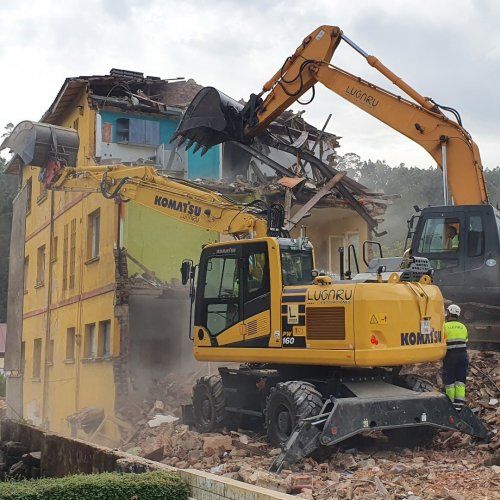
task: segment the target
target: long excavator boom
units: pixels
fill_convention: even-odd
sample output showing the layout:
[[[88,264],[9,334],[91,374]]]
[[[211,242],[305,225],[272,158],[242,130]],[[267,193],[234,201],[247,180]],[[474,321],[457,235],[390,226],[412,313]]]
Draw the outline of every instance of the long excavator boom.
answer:
[[[263,207],[239,204],[212,190],[206,189],[192,182],[161,175],[152,166],[128,166],[120,164],[101,166],[76,166],[76,156],[65,155],[70,145],[78,147],[77,131],[47,124],[25,121],[18,124],[1,147],[9,148],[27,163],[41,168],[40,181],[49,189],[53,190],[87,192],[99,192],[107,198],[125,201],[130,200],[177,220],[205,229],[237,237],[263,237],[268,235],[268,226]],[[36,144],[35,150],[30,150]]]
[[[202,89],[191,105],[179,127],[176,135],[207,147],[229,140],[249,141],[261,132],[286,109],[318,82],[366,112],[422,146],[434,159],[440,168],[446,167],[449,188],[456,204],[461,205],[487,204],[488,199],[479,150],[469,134],[461,125],[459,114],[453,111],[458,121],[452,120],[443,113],[441,108],[430,99],[423,96],[381,63],[376,57],[369,55],[348,39],[337,26],[321,26],[304,39],[293,55],[287,58],[283,65],[264,86],[258,95],[253,94],[245,107],[212,88]],[[365,58],[367,62],[403,91],[411,100],[405,99],[330,64],[330,60],[342,39]]]

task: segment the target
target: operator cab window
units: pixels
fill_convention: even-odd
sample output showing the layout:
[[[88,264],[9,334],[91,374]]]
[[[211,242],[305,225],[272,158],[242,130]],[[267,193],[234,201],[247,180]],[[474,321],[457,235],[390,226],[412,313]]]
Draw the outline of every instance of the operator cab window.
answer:
[[[481,215],[470,215],[469,218],[468,246],[468,257],[478,257],[484,254],[485,237]]]
[[[212,335],[216,335],[225,330],[239,321],[239,270],[238,259],[231,257],[223,257],[216,256],[208,258],[204,293],[204,302],[206,303],[207,311],[206,327]]]
[[[460,223],[459,219],[455,218],[436,217],[427,219],[424,228],[419,245],[419,253],[426,253],[449,252],[454,252],[458,251],[460,243]]]
[[[262,251],[250,253],[248,256],[247,292],[246,300],[250,300],[254,298],[269,292],[269,275],[267,253],[268,252]]]
[[[461,227],[460,220],[455,217],[433,217],[426,220],[419,243],[418,251],[428,257],[432,267],[437,270],[442,269],[446,269],[458,266],[458,253],[461,246]]]
[[[313,264],[311,251],[303,250],[294,250],[282,247],[281,252],[282,278],[283,286],[289,286],[310,284],[312,280],[312,274]]]

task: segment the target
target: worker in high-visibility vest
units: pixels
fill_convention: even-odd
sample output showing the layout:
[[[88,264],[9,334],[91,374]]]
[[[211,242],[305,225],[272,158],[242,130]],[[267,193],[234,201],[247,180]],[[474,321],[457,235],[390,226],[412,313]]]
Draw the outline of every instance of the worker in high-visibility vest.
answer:
[[[446,321],[444,327],[444,331],[447,347],[446,355],[443,361],[443,380],[446,394],[454,405],[457,410],[461,410],[465,404],[466,394],[466,378],[468,367],[467,345],[468,337],[468,332],[466,326],[458,320],[461,312],[460,306],[453,304],[447,307]]]

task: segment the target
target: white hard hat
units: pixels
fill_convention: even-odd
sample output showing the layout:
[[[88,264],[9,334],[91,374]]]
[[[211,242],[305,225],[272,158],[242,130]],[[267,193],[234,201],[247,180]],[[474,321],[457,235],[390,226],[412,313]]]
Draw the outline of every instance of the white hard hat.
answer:
[[[453,315],[460,316],[461,310],[459,306],[455,304],[450,304],[447,309],[449,313],[449,314]]]

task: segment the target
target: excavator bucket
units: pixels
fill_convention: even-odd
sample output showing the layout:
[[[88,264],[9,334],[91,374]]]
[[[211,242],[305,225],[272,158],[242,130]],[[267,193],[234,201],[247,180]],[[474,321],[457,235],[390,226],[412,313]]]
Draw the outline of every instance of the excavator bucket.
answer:
[[[39,179],[48,188],[57,177],[57,173],[64,167],[76,167],[79,144],[79,138],[76,130],[49,124],[29,121],[23,121],[18,124],[0,146],[0,150],[8,148],[17,156],[13,159],[23,165],[37,166],[41,168]]]
[[[243,141],[243,105],[213,87],[204,87],[196,95],[188,107],[171,141],[180,138],[178,145],[181,146],[187,139],[186,150],[196,143],[195,151],[203,147],[202,156],[212,146],[228,141]]]

